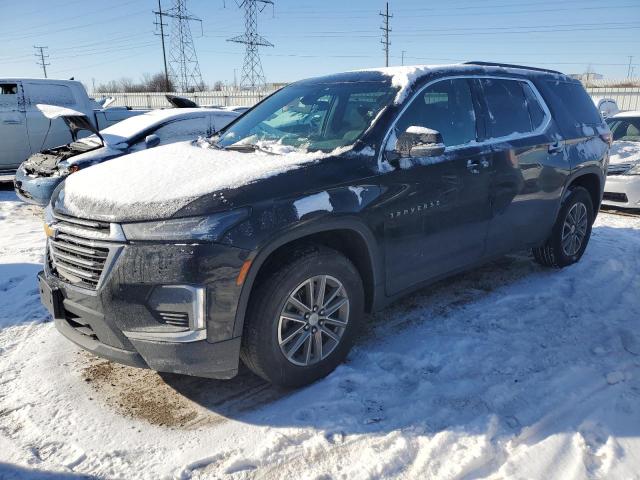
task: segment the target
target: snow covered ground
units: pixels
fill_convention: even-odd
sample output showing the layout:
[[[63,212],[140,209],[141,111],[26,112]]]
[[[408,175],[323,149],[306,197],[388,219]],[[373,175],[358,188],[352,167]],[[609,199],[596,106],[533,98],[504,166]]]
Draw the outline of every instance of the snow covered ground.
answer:
[[[115,365],[86,354],[58,334],[39,303],[34,277],[42,260],[43,238],[39,209],[19,203],[10,191],[0,191],[0,478],[252,478],[341,479],[390,478],[563,478],[640,479],[640,217],[600,214],[588,249],[581,263],[561,271],[544,270],[524,256],[512,256],[423,290],[370,319],[369,328],[345,364],[323,381],[295,392],[277,390],[248,373],[226,382],[154,373]]]

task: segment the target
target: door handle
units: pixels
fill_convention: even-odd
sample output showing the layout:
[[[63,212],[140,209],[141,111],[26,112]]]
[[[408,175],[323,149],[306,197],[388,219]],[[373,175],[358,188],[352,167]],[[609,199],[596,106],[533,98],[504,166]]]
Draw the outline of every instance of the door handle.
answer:
[[[5,124],[12,125],[19,125],[23,123],[19,120],[15,120],[7,119],[5,120],[3,120],[4,125]]]
[[[549,153],[556,153],[560,152],[564,150],[564,142],[560,141],[556,141],[555,143],[549,145],[548,150]]]

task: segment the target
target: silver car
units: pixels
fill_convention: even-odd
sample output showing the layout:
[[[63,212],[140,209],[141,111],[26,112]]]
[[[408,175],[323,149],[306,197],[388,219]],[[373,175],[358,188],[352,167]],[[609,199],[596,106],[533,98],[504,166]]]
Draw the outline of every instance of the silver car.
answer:
[[[71,143],[43,151],[33,155],[20,165],[16,173],[14,183],[15,190],[20,199],[26,202],[43,206],[47,205],[54,190],[68,175],[96,164],[140,150],[166,144],[193,139],[199,136],[209,136],[222,128],[240,115],[239,113],[220,109],[192,108],[156,110],[120,122],[99,132],[95,129],[85,116],[73,111],[61,116],[67,125],[73,139]],[[88,130],[93,134],[85,138],[78,138],[82,130]]]

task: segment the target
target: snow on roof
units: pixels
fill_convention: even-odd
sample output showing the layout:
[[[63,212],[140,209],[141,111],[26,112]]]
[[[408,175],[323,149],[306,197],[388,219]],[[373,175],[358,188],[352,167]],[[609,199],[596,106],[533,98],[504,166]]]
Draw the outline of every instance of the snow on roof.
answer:
[[[406,66],[386,67],[374,69],[357,70],[360,71],[372,71],[381,73],[392,78],[392,86],[398,87],[399,90],[394,100],[394,104],[400,104],[405,100],[414,82],[422,76],[431,71],[445,67],[450,67],[454,65],[417,65],[413,66]]]
[[[46,117],[53,120],[61,117],[65,117],[86,116],[85,114],[69,108],[59,106],[43,104],[37,104],[36,108]]]
[[[341,148],[330,153],[317,152],[309,153],[297,151],[281,155],[272,155],[260,152],[248,153],[215,149],[206,143],[182,142],[134,153],[82,170],[66,179],[61,205],[69,214],[92,218],[102,218],[116,221],[147,220],[167,218],[192,201],[202,195],[226,189],[235,188],[297,168],[325,157],[348,151],[351,146]]]
[[[636,117],[640,117],[640,111],[626,111],[622,112],[619,112],[609,118],[623,118]]]

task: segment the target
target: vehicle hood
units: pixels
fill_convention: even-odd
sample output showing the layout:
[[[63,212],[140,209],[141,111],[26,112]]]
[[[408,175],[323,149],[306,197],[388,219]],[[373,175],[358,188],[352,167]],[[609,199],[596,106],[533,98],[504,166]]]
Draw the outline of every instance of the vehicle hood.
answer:
[[[79,132],[83,130],[89,131],[96,135],[102,142],[104,145],[104,140],[97,129],[86,115],[80,112],[67,108],[58,106],[43,104],[37,104],[36,107],[44,116],[50,120],[61,118],[67,126],[71,134],[73,140],[76,141]]]
[[[69,176],[60,190],[54,196],[52,203],[56,211],[79,217],[111,221],[132,221],[170,218],[193,201],[204,196],[215,197],[217,201],[208,203],[208,209],[231,208],[226,198],[228,192],[276,176],[311,165],[347,152],[353,147],[344,147],[329,153],[293,151],[277,155],[261,152],[245,153],[214,148],[205,141],[176,143],[130,154],[92,167]]]
[[[610,151],[610,165],[620,167],[625,166],[629,168],[640,163],[640,142],[619,140],[613,142]]]

